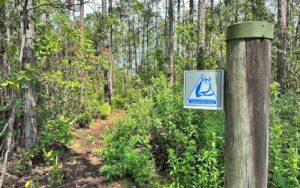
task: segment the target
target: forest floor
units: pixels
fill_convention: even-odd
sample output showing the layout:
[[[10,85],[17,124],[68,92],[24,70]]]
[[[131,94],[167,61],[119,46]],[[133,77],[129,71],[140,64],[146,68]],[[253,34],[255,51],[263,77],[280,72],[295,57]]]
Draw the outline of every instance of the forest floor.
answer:
[[[121,182],[106,183],[106,178],[99,173],[99,170],[102,164],[101,159],[99,155],[97,155],[97,151],[103,147],[102,138],[104,134],[106,129],[110,128],[126,114],[123,110],[113,110],[106,120],[97,120],[90,125],[89,128],[81,129],[74,129],[74,138],[70,145],[67,146],[66,151],[62,154],[61,158],[61,162],[58,167],[62,170],[63,176],[63,181],[59,187],[66,188],[74,188],[78,187],[83,188],[116,188],[123,187]],[[31,174],[25,175],[19,179],[13,187],[17,187],[21,186],[24,187],[24,183],[31,179],[37,178],[39,182],[39,187],[48,187],[49,183],[49,174],[51,167],[44,166],[45,164],[33,165]]]

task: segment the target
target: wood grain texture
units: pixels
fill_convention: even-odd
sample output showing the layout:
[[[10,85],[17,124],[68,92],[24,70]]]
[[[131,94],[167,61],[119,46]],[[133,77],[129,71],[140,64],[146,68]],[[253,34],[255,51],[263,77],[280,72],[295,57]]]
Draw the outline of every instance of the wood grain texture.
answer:
[[[268,141],[269,111],[269,88],[271,73],[271,40],[265,39],[253,39],[246,42],[247,54],[247,61],[246,65],[247,73],[247,78],[248,96],[247,98],[249,107],[250,117],[251,136],[253,152],[253,164],[255,179],[255,188],[267,188],[268,158]]]
[[[227,43],[226,72],[226,91],[225,108],[226,112],[225,119],[225,188],[267,188],[268,138],[268,128],[269,120],[268,116],[269,110],[269,90],[271,63],[271,40],[267,39],[241,39],[237,40],[232,40]]]
[[[250,136],[251,132],[250,125],[249,108],[248,108],[246,76],[247,75],[246,68],[246,44],[245,40],[233,40],[227,44],[227,61],[226,68],[227,66],[226,79],[226,99],[225,103],[226,107],[225,124],[225,188],[233,188],[252,187],[254,182],[253,177],[252,150]]]

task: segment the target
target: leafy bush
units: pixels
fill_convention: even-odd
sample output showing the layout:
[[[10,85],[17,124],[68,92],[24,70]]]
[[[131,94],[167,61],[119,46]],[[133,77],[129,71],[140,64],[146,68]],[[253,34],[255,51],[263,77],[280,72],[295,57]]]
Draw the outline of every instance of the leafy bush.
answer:
[[[135,92],[138,97],[128,108],[126,119],[110,131],[105,134],[105,147],[102,152],[105,166],[101,170],[110,179],[114,177],[132,177],[134,181],[141,183],[151,181],[152,174],[149,169],[154,173],[158,171],[164,174],[168,174],[167,179],[171,181],[166,183],[166,187],[224,187],[224,140],[223,136],[224,112],[220,111],[200,111],[183,109],[182,86],[170,87],[166,79],[162,76],[152,80],[151,86]],[[272,86],[272,103],[270,111],[269,176],[268,187],[299,187],[299,181],[300,177],[299,168],[300,158],[298,152],[298,147],[300,144],[299,134],[300,116],[300,109],[299,94],[291,92],[283,96],[278,93],[278,84],[274,83]],[[147,169],[150,174],[144,173]],[[136,171],[136,166],[141,167]],[[155,160],[155,167],[152,165]]]
[[[88,128],[91,121],[92,121],[92,117],[91,114],[87,113],[82,113],[77,116],[75,121],[76,125],[77,125],[81,128]]]
[[[123,97],[119,95],[114,95],[112,98],[112,107],[115,108],[121,108],[121,109],[125,107],[125,101],[124,97]]]
[[[95,99],[90,99],[92,100],[86,100],[84,101],[85,105],[84,103],[85,112],[86,114],[89,113],[92,119],[93,118],[98,118],[99,116],[99,108],[101,105],[99,100]]]
[[[101,115],[102,120],[103,119],[107,119],[107,118],[111,111],[111,106],[107,103],[102,104],[104,105],[99,106],[99,111]]]
[[[73,137],[71,131],[68,118],[66,120],[63,116],[58,119],[53,119],[48,121],[46,125],[44,126],[42,131],[41,134],[41,143],[43,147],[58,144],[67,144],[71,141]]]
[[[50,171],[49,172],[49,176],[50,174],[48,181],[49,187],[58,187],[62,183],[64,176],[62,171],[59,167],[58,162],[58,157],[56,156],[54,165],[52,167]]]
[[[136,182],[140,184],[149,183],[153,182],[156,176],[154,163],[151,152],[149,129],[151,125],[151,119],[150,115],[153,104],[151,100],[147,99],[140,99],[138,104],[135,104],[127,114],[126,118],[107,133],[104,137],[105,148],[102,152],[102,158],[105,164],[100,170],[104,174],[106,175],[108,180],[123,177],[131,177]]]
[[[95,137],[89,134],[88,133],[86,140],[88,143],[95,144],[96,140]]]
[[[219,112],[215,113],[196,113],[197,111],[188,110],[182,108],[183,100],[182,102],[181,87],[174,89],[170,87],[165,77],[162,76],[152,81],[152,85],[141,91],[141,97],[128,107],[126,119],[113,129],[107,132],[105,136],[105,147],[102,153],[102,157],[106,165],[100,170],[110,178],[127,176],[132,177],[135,182],[141,183],[150,182],[155,173],[155,168],[164,173],[169,173],[172,183],[167,186],[176,187],[189,187],[223,186],[223,154],[222,149],[223,145],[222,132],[223,114]],[[136,170],[136,166],[141,167]],[[154,167],[154,160],[156,165]]]
[[[269,146],[270,150],[269,171],[270,185],[267,187],[300,187],[300,175],[299,171],[300,161],[300,157],[298,152],[300,143],[299,133],[300,129],[300,108],[299,95],[291,92],[283,96],[279,95],[278,88],[278,83],[273,83],[271,88],[272,94],[272,105],[270,111],[270,117],[271,121],[270,130],[270,142]]]

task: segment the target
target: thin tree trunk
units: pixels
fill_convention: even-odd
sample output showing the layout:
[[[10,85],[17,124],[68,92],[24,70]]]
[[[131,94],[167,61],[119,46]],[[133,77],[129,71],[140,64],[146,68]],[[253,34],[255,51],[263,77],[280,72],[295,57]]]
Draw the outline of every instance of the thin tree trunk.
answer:
[[[7,123],[8,131],[8,133],[6,145],[6,151],[4,156],[4,160],[2,166],[1,174],[0,179],[0,188],[2,187],[4,182],[5,176],[7,172],[7,166],[10,152],[12,151],[13,147],[13,127],[15,122],[16,110],[16,101],[14,92],[12,90],[12,101],[11,114],[9,119]]]
[[[135,29],[134,25],[135,26],[135,18],[133,18],[133,22],[134,24],[132,24],[133,26],[133,43],[134,47],[135,59],[135,75],[137,75],[138,71],[138,57],[137,59],[138,55],[136,54],[138,54],[137,50],[136,39],[137,36],[135,36],[139,34],[140,33],[135,33]]]
[[[22,35],[21,42],[20,55],[19,59],[20,61],[20,65],[28,65],[34,67],[36,63],[35,60],[35,56],[33,46],[34,28],[34,24],[30,18],[34,16],[32,0],[21,1],[21,8],[22,6],[21,13],[21,31]],[[36,99],[35,86],[32,81],[26,81],[26,85],[24,93],[25,93],[24,112],[24,130],[25,148],[32,148],[38,144],[38,136],[36,114]]]
[[[128,35],[127,33],[128,41],[128,68],[130,72],[130,83],[132,80],[132,66],[133,68],[132,64],[133,64],[132,56],[131,35],[132,31],[131,30],[131,10],[130,5],[131,7],[130,1],[128,1],[128,13],[129,17],[128,18]]]
[[[286,13],[287,8],[287,4],[286,0],[278,0],[278,15],[279,35],[280,43],[278,47],[277,58],[277,80],[280,85],[281,93],[285,93],[287,89],[285,82],[285,80],[287,77],[288,69],[287,50],[288,37],[287,36],[287,21],[286,17],[287,11]]]
[[[6,29],[5,20],[6,22],[5,15],[5,11],[6,13],[5,7],[7,6],[2,5],[1,7],[0,5],[0,66],[2,66],[1,64],[2,64],[4,60],[5,48],[5,39],[4,41],[5,37]]]
[[[167,56],[169,68],[168,75],[170,84],[173,85],[174,83],[174,74],[173,53],[173,20],[174,22],[173,15],[173,0],[169,0],[168,14],[169,16],[169,24],[168,41],[168,58]]]
[[[190,43],[193,41],[189,41],[188,48],[188,55],[189,63],[187,69],[189,69],[189,70],[193,68],[193,49]],[[190,0],[189,3],[189,22],[192,26],[193,25],[194,19],[194,0]],[[190,38],[190,40],[193,40],[194,32],[194,28],[193,26],[191,30],[190,28],[190,34],[189,32]]]
[[[300,26],[300,13],[298,16],[298,20],[296,28],[296,35],[295,33],[296,39],[296,46],[299,47],[300,41],[300,34],[299,30]]]
[[[156,35],[155,38],[155,51],[157,54],[159,47],[159,36],[158,23],[158,19],[159,13],[158,6],[156,6],[155,22],[155,32],[156,30],[155,35]],[[158,66],[159,68],[159,63],[160,63],[156,57],[155,62],[156,69]]]
[[[104,57],[109,60],[110,63],[109,68],[108,70],[104,70],[104,75],[106,82],[104,85],[104,91],[108,101],[111,105],[112,91],[113,87],[111,86],[113,85],[112,82],[112,59],[110,47],[112,43],[111,38],[111,27],[109,26],[108,25],[106,30],[107,34],[107,38],[104,42],[104,47],[103,49]],[[106,0],[102,0],[102,14],[106,17],[108,17],[108,13],[107,4]],[[109,6],[111,5],[111,0],[109,0]],[[111,7],[109,7],[109,11],[110,9],[111,11]]]
[[[181,3],[180,5],[181,1],[179,0],[177,2],[177,26],[180,22],[181,14],[180,16],[181,12]],[[177,50],[176,48],[177,52],[177,55],[179,55],[180,51],[180,36],[181,35],[177,36],[177,40],[176,45],[177,43]]]
[[[199,27],[198,29],[199,33],[198,34],[199,38],[198,45],[197,64],[197,69],[199,70],[204,69],[204,64],[205,46],[205,17],[206,13],[205,0],[198,0],[198,22],[199,20],[198,27]]]
[[[149,54],[149,45],[150,47],[149,42],[150,42],[149,39],[149,20],[150,19],[146,18],[146,56],[147,68],[148,70],[148,66]]]
[[[80,26],[80,46],[83,47],[84,39],[84,0],[80,0],[80,17],[79,22]],[[84,101],[84,69],[80,70],[80,80],[81,84],[80,89],[80,110],[82,106]],[[80,52],[81,60],[84,61],[84,56],[83,52]]]
[[[142,31],[142,46],[141,59],[142,71],[144,68],[144,63],[145,57],[144,59],[145,53],[145,29],[144,25],[145,21],[145,18],[143,18]]]
[[[114,93],[113,88],[113,58],[112,54],[113,44],[113,36],[112,25],[110,25],[109,28],[109,45],[110,43],[109,50],[109,60],[110,64],[109,77],[109,93],[110,99],[109,97],[110,104],[111,104],[113,93]],[[109,0],[109,14],[112,14],[112,0]]]

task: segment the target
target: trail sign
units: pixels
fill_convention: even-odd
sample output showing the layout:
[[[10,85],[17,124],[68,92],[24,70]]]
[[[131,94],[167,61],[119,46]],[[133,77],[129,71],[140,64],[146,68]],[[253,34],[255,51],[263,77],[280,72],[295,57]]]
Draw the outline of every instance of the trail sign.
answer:
[[[224,70],[200,70],[198,71],[184,71],[184,108],[204,109],[215,110],[224,110]]]

